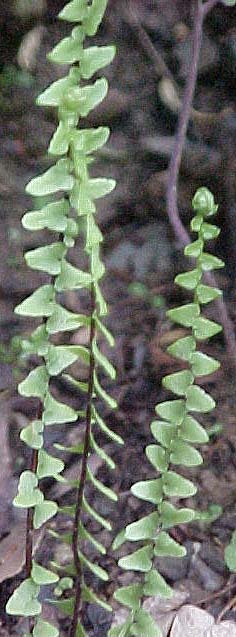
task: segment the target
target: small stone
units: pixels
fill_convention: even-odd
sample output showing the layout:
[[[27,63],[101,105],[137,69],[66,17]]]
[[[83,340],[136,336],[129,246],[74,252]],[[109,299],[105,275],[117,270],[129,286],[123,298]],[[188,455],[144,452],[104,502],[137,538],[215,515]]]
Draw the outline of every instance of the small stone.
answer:
[[[171,630],[170,637],[191,637],[204,637],[209,634],[205,631],[210,629],[214,624],[214,618],[210,614],[203,610],[191,605],[184,605],[179,611],[175,619]],[[211,630],[209,636],[211,635]]]

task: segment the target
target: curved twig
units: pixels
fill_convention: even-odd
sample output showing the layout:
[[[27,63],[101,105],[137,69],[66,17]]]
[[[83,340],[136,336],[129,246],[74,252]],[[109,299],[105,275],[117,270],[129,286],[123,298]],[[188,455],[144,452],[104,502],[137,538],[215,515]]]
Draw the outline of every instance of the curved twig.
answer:
[[[180,168],[183,151],[186,139],[186,135],[191,113],[192,104],[194,96],[197,79],[199,60],[202,40],[203,22],[206,15],[218,2],[218,0],[209,0],[203,5],[201,0],[197,0],[195,8],[194,24],[192,38],[192,59],[182,103],[182,109],[180,113],[174,146],[169,166],[169,170],[167,188],[167,213],[171,224],[178,240],[182,247],[190,242],[190,238],[180,218],[178,207],[177,198],[179,175]],[[224,302],[220,298],[216,302],[223,327],[227,350],[235,365],[236,363],[236,342],[233,325],[229,316]],[[215,286],[215,277],[209,273],[206,278],[210,285]]]

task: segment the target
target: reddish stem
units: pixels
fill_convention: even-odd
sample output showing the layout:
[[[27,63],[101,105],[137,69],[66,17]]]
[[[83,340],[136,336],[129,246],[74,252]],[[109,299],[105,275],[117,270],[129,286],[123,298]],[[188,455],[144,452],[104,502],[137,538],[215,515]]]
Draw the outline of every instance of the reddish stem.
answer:
[[[86,415],[86,423],[83,454],[82,459],[82,463],[78,491],[77,489],[76,507],[73,530],[72,545],[74,563],[76,570],[75,593],[75,601],[73,615],[69,635],[69,637],[76,637],[77,625],[78,625],[81,599],[81,584],[82,572],[80,559],[78,555],[78,544],[79,526],[82,512],[83,498],[86,480],[88,460],[90,445],[91,430],[92,410],[93,393],[94,389],[94,378],[95,362],[92,349],[96,329],[95,322],[93,317],[95,309],[95,298],[94,287],[92,284],[91,293],[91,317],[92,315],[90,331],[90,357],[89,372],[88,393]]]

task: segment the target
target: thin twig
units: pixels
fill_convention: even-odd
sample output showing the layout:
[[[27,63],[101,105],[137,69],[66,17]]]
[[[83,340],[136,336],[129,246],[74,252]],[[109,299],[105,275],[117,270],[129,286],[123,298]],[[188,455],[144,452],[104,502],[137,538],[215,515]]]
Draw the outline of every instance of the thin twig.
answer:
[[[199,606],[211,603],[211,602],[220,597],[221,597],[232,590],[236,587],[236,582],[230,582],[227,584],[221,589],[212,593],[209,595],[202,598],[196,602],[196,605]]]
[[[182,156],[186,138],[186,134],[196,85],[198,68],[202,38],[203,12],[201,3],[197,0],[197,5],[195,9],[195,16],[193,34],[192,39],[193,43],[192,60],[183,98],[182,107],[179,119],[174,147],[169,167],[169,172],[167,188],[167,210],[170,221],[176,235],[183,245],[189,244],[189,237],[179,216],[177,201],[177,193],[179,173]]]
[[[75,637],[76,635],[80,609],[81,597],[81,584],[82,572],[80,559],[78,553],[78,542],[79,526],[82,512],[83,498],[86,480],[88,460],[90,445],[91,431],[92,409],[92,405],[94,386],[94,378],[95,362],[93,354],[93,343],[95,336],[95,330],[96,330],[94,317],[95,305],[95,299],[94,286],[92,283],[91,290],[91,312],[90,341],[90,353],[89,376],[87,402],[86,417],[86,423],[82,463],[78,491],[77,489],[76,507],[73,530],[72,547],[74,560],[74,564],[76,569],[75,596],[75,601],[73,615],[69,635],[69,637]]]
[[[223,618],[227,612],[231,610],[235,605],[236,607],[236,596],[234,596],[225,606],[219,614],[217,618],[217,623],[219,623]]]
[[[126,22],[131,28],[134,32],[137,39],[141,47],[148,58],[152,61],[154,69],[158,77],[160,80],[163,76],[169,78],[174,85],[176,84],[174,77],[171,72],[161,54],[156,48],[153,44],[146,31],[140,23],[140,19],[138,14],[133,4],[129,3],[128,9],[125,3],[123,13]]]
[[[181,162],[184,146],[186,141],[186,137],[196,85],[200,53],[202,40],[203,24],[204,18],[213,6],[217,5],[218,0],[209,0],[203,5],[201,0],[196,1],[194,23],[192,38],[192,57],[191,64],[182,103],[182,109],[180,113],[175,140],[174,146],[169,166],[167,189],[167,213],[171,224],[178,240],[183,247],[190,242],[190,238],[180,218],[178,207],[177,199],[179,175]],[[227,350],[234,364],[236,364],[236,342],[233,325],[228,315],[227,309],[222,299],[218,299],[216,303],[221,322],[223,326],[225,339]],[[210,285],[216,287],[215,277],[211,274],[207,274],[205,278]]]

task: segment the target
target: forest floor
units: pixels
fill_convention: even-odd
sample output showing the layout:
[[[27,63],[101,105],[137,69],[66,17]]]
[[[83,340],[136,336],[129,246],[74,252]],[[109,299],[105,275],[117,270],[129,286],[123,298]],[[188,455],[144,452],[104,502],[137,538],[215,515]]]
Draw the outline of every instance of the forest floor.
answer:
[[[143,451],[151,436],[149,427],[154,415],[154,405],[167,397],[161,386],[161,376],[178,369],[178,365],[166,354],[165,349],[180,333],[165,317],[165,310],[185,299],[173,283],[174,276],[184,267],[182,253],[167,219],[165,208],[166,172],[172,148],[177,117],[178,102],[169,79],[173,75],[181,91],[188,71],[191,21],[188,1],[168,3],[164,0],[134,2],[138,24],[124,3],[111,0],[104,25],[97,42],[116,42],[118,51],[115,62],[106,72],[111,87],[108,99],[89,117],[89,125],[108,124],[112,131],[111,139],[96,163],[96,174],[116,178],[118,187],[98,208],[99,221],[105,237],[103,255],[108,270],[102,286],[111,311],[107,321],[117,341],[110,356],[117,369],[117,384],[108,388],[120,405],[115,414],[104,414],[116,432],[123,436],[126,445],[119,449],[109,442],[107,449],[116,462],[116,469],[111,473],[93,457],[95,474],[119,494],[118,508],[91,494],[91,501],[102,514],[112,518],[114,534],[146,511],[145,506],[130,495],[131,483],[152,475]],[[55,125],[55,114],[35,107],[35,97],[43,88],[66,71],[51,66],[44,56],[66,31],[65,27],[52,19],[23,28],[20,52],[16,63],[17,50],[7,51],[0,77],[0,195],[1,199],[0,220],[0,377],[1,405],[0,439],[3,459],[0,467],[0,637],[17,636],[25,623],[10,619],[4,611],[6,601],[19,580],[24,565],[23,544],[25,516],[11,505],[20,471],[28,466],[29,457],[25,446],[19,441],[19,432],[35,414],[35,402],[17,396],[17,381],[23,377],[28,364],[17,358],[15,336],[28,334],[32,326],[14,315],[13,307],[45,280],[44,276],[27,270],[22,252],[35,246],[39,238],[23,230],[20,221],[23,212],[32,205],[23,188],[29,179],[49,165],[46,150]],[[218,616],[236,592],[236,577],[230,575],[224,564],[224,549],[236,527],[236,437],[235,374],[225,351],[224,338],[220,336],[207,345],[205,351],[221,361],[221,369],[210,379],[204,378],[204,388],[208,388],[217,402],[217,409],[203,420],[210,434],[210,443],[203,449],[204,463],[200,469],[188,471],[198,486],[198,495],[186,504],[206,511],[211,504],[222,506],[222,515],[211,524],[204,522],[176,529],[176,537],[187,547],[187,556],[182,560],[159,560],[160,571],[183,598]],[[182,218],[187,227],[191,214],[190,202],[197,187],[202,184],[211,187],[220,206],[218,220],[222,231],[215,250],[226,262],[226,271],[218,276],[232,321],[236,317],[235,294],[236,248],[235,236],[236,154],[236,106],[234,89],[236,78],[236,11],[218,7],[208,21],[205,28],[195,109],[205,114],[192,119],[181,168],[179,202]],[[116,583],[128,584],[132,576],[118,569],[108,533],[94,530],[107,546],[107,553],[100,563],[111,572],[109,585],[100,585],[100,593],[110,602]],[[87,629],[91,637],[104,637],[111,620],[105,611],[89,603],[86,616]],[[50,433],[49,450],[57,439],[71,443],[78,435],[73,427]],[[69,489],[63,492],[49,482],[45,486],[47,494],[69,504],[73,494]],[[46,553],[42,554],[40,536],[37,549],[43,561],[60,558],[60,548],[55,552],[49,538]],[[71,292],[67,300],[71,308],[79,312],[86,304],[85,298]],[[59,385],[61,395],[75,405],[76,398],[66,385]],[[78,470],[73,459],[68,457],[67,476],[76,477]],[[71,336],[73,343],[86,343],[87,333]],[[236,621],[234,606],[224,617]],[[66,635],[67,623],[61,619],[61,633]],[[78,243],[77,262],[81,264],[81,247]],[[48,617],[54,617],[54,610],[48,609]],[[216,311],[214,307],[208,313],[213,317]],[[42,233],[42,243],[49,238]]]

